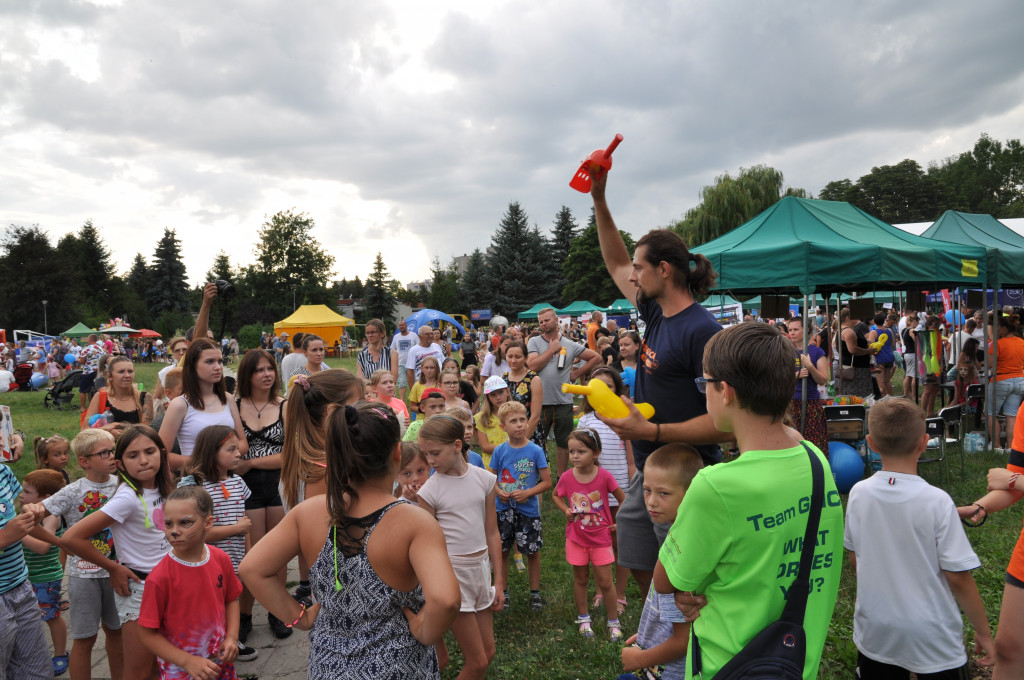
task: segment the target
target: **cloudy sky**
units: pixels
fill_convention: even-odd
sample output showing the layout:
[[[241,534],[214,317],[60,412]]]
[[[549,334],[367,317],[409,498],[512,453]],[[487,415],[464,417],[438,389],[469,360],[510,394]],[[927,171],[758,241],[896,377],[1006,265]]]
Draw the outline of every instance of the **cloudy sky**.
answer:
[[[336,277],[365,276],[379,250],[394,277],[404,282],[427,277],[430,261],[485,248],[509,201],[518,200],[540,229],[547,231],[563,203],[585,222],[590,199],[567,186],[582,157],[622,132],[608,197],[620,227],[637,235],[682,215],[716,176],[762,162],[783,171],[787,184],[817,193],[825,183],[910,157],[924,164],[970,149],[983,131],[1000,140],[1020,137],[1024,126],[1024,4],[1017,0],[903,0],[832,3],[790,0],[516,0],[344,0],[150,1],[0,0],[0,224],[40,224],[54,240],[92,218],[124,271],[137,251],[149,258],[165,225],[178,231],[191,281],[201,278],[220,249],[237,265],[251,262],[256,233],[266,216],[293,207],[316,220],[316,238],[337,258]]]

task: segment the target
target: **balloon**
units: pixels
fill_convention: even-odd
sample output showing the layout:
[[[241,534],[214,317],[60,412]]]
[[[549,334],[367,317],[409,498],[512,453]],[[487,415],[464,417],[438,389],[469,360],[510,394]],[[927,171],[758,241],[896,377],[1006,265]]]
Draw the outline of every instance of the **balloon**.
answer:
[[[956,310],[949,310],[945,312],[945,318],[946,322],[951,324],[960,325],[964,324],[965,320],[963,315],[960,311]]]
[[[842,494],[848,493],[854,484],[863,479],[864,473],[864,463],[858,452],[851,445],[837,441],[829,441],[829,461],[837,489]]]
[[[33,389],[38,389],[48,384],[50,380],[47,374],[39,373],[34,373],[30,380]]]
[[[74,354],[70,353],[69,353],[64,356],[64,360],[66,364],[72,364],[76,362],[76,358]]]

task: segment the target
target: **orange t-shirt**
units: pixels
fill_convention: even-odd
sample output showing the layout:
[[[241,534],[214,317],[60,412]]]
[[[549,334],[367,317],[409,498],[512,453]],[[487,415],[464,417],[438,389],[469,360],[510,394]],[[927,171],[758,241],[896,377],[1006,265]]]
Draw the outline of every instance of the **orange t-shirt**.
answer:
[[[998,353],[996,369],[996,379],[1000,380],[1018,377],[1024,377],[1024,340],[1016,336],[1009,336],[998,340]],[[989,354],[993,355],[993,349],[990,343]]]
[[[593,351],[597,351],[596,340],[596,333],[600,326],[593,322],[587,325],[587,347]]]

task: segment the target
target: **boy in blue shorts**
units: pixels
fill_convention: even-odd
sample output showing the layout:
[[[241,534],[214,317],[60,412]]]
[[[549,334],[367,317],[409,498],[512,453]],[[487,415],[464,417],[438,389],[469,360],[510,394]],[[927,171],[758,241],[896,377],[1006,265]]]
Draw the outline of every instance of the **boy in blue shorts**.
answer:
[[[540,591],[540,568],[539,551],[543,544],[538,496],[551,488],[550,472],[544,451],[529,440],[527,411],[523,404],[511,400],[501,405],[497,413],[501,428],[508,434],[509,440],[496,447],[490,461],[490,470],[498,477],[495,503],[502,544],[502,569],[508,584],[509,556],[514,544],[526,557],[532,609],[538,610],[543,607]],[[505,596],[505,609],[510,608],[507,590]]]
[[[690,626],[670,595],[658,594],[652,585],[645,600],[637,634],[627,640],[627,646],[621,652],[624,669],[629,672],[619,676],[618,680],[682,680],[685,676],[685,661]],[[654,524],[671,525],[675,520],[679,506],[694,477],[703,466],[703,461],[697,450],[686,444],[672,443],[655,450],[646,460],[643,491],[646,508]]]
[[[858,578],[853,640],[858,649],[858,678],[907,679],[912,671],[921,680],[958,680],[969,677],[958,601],[975,629],[975,646],[986,655],[978,663],[991,666],[995,659],[995,648],[984,607],[971,571],[981,565],[960,523],[955,504],[947,493],[934,487],[917,475],[918,459],[928,444],[924,410],[909,399],[890,398],[877,402],[869,412],[868,446],[881,454],[882,469],[853,487],[849,495],[844,543]]]

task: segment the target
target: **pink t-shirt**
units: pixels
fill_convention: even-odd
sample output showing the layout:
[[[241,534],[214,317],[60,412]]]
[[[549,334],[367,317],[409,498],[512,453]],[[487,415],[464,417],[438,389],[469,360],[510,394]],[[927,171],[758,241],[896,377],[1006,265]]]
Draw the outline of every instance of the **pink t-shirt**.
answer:
[[[168,553],[147,578],[138,622],[143,627],[156,629],[176,647],[196,656],[207,658],[216,655],[226,632],[226,605],[239,597],[242,588],[228,555],[214,546],[207,546],[208,552],[206,560],[198,563],[183,562]],[[161,678],[189,680],[189,674],[178,666],[160,659]]]
[[[556,494],[564,499],[574,514],[573,522],[566,523],[566,539],[585,547],[608,547],[613,544],[610,531],[612,523],[609,498],[619,486],[612,474],[603,468],[598,466],[597,474],[593,480],[585,484],[578,481],[572,469],[561,475],[556,486]]]
[[[389,404],[396,414],[397,415],[404,416],[407,421],[409,417],[408,408],[404,402],[396,397],[393,396]]]

